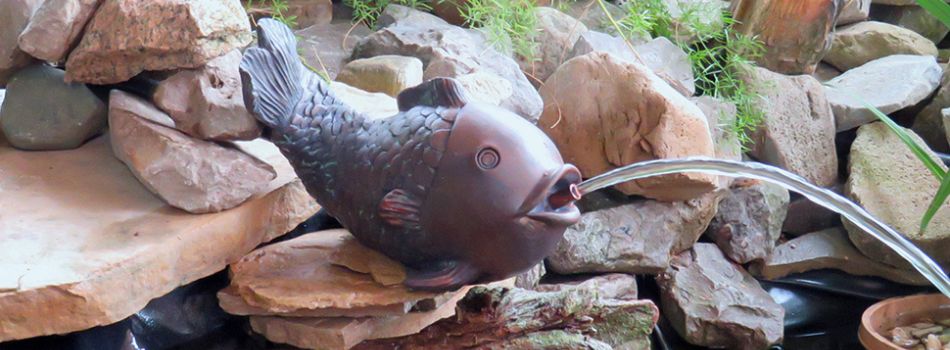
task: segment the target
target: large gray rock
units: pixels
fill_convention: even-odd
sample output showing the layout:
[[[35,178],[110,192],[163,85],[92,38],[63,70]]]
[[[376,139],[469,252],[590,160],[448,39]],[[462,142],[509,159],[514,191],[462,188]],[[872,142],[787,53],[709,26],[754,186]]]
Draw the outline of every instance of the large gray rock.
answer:
[[[349,59],[357,43],[372,32],[365,24],[352,24],[349,20],[340,22],[335,21],[330,24],[316,25],[295,31],[298,41],[298,50],[303,61],[319,73],[327,75],[327,79],[335,79]]]
[[[940,87],[935,96],[915,117],[912,129],[935,151],[946,153],[950,151],[950,145],[947,141],[946,125],[942,116],[942,110],[950,107],[950,70],[947,65],[943,65],[943,74],[941,78]]]
[[[947,34],[950,29],[934,16],[924,9],[918,6],[900,6],[874,5],[871,12],[873,19],[906,28],[918,33],[935,43],[939,43]]]
[[[787,190],[778,185],[752,180],[737,180],[719,203],[718,211],[707,229],[706,233],[732,261],[743,264],[768,257],[781,235],[781,228],[786,217],[790,196]]]
[[[66,64],[67,80],[98,84],[108,84],[122,82],[146,70],[166,70],[178,68],[196,68],[217,57],[247,45],[252,39],[249,20],[239,0],[188,1],[184,0],[144,1],[134,0],[111,0],[103,3],[85,28],[83,37],[76,49],[71,52]]]
[[[950,262],[950,214],[949,205],[945,203],[933,218],[926,232],[920,232],[920,221],[941,183],[885,124],[879,122],[859,127],[857,137],[852,145],[849,162],[849,178],[844,189],[848,197],[863,207],[871,214],[903,235],[936,261],[947,266]],[[859,250],[873,260],[908,269],[910,265],[880,241],[857,227],[847,220],[843,220],[851,240]],[[931,150],[925,147],[927,153],[943,170],[948,169]],[[910,130],[906,130],[919,145],[923,141]]]
[[[235,50],[223,56],[213,59],[199,69],[181,71],[164,80],[159,84],[154,96],[155,104],[175,121],[175,127],[189,135],[203,139],[220,141],[235,140],[249,140],[258,137],[261,132],[256,120],[247,110],[244,103],[239,68],[242,56],[241,51]]]
[[[681,48],[664,37],[660,37],[643,44],[636,46],[635,49],[644,63],[649,67],[658,75],[662,77],[669,77],[664,80],[671,80],[677,82],[679,86],[673,86],[680,90],[687,92],[683,95],[692,96],[695,92],[695,85],[692,65],[687,54]]]
[[[868,21],[851,25],[838,29],[835,34],[830,51],[824,57],[824,61],[843,71],[849,70],[879,58],[899,54],[932,56],[936,57],[938,53],[936,45],[926,38],[908,29],[882,22]]]
[[[556,251],[547,258],[548,267],[556,273],[565,274],[600,272],[619,272],[637,274],[658,274],[668,267],[671,256],[691,247],[706,228],[715,213],[719,194],[711,193],[686,202],[663,202],[636,198],[621,205],[584,213],[578,223],[568,228]]]
[[[807,75],[787,76],[756,67],[744,77],[754,91],[762,96],[756,103],[759,109],[765,113],[764,119],[751,135],[753,142],[749,155],[759,160],[791,171],[820,186],[833,185],[837,179],[838,162],[834,144],[835,134],[834,116],[822,85],[814,78]]]
[[[697,96],[689,99],[706,115],[708,125],[713,139],[715,150],[715,156],[718,158],[738,161],[742,160],[742,146],[734,127],[737,116],[737,108],[735,104],[721,99],[709,96]],[[728,179],[728,177],[721,177]]]
[[[47,65],[37,64],[19,71],[12,76],[7,87],[7,98],[0,111],[0,128],[10,143],[15,147],[26,150],[59,150],[76,148],[92,137],[98,134],[107,124],[107,111],[105,103],[95,96],[89,88],[82,84],[64,83],[64,71]]]
[[[889,114],[914,105],[925,99],[938,87],[942,72],[934,57],[930,56],[894,55],[872,61],[860,67],[851,70],[826,83],[827,98],[833,108],[837,131],[848,130],[878,120],[871,110],[865,107],[863,101],[884,113]]]
[[[35,11],[42,5],[43,0],[5,0],[0,2],[0,88],[5,85],[11,74],[17,70],[30,64],[34,59],[22,51],[18,46],[18,37],[23,30],[27,25]]]
[[[20,35],[18,40],[20,49],[36,58],[51,62],[63,62],[71,50],[78,42],[85,26],[103,0],[48,0],[37,10],[30,22]]]
[[[866,20],[869,17],[872,0],[843,0],[843,6],[839,13],[836,25],[841,26]]]
[[[766,349],[770,345],[781,342],[783,335],[783,326],[785,311],[759,284],[748,272],[727,260],[714,244],[698,243],[692,249],[676,256],[667,270],[656,279],[659,285],[662,311],[677,332],[691,344],[715,348],[754,350]]]
[[[216,212],[236,207],[253,196],[267,190],[268,185],[276,176],[275,170],[268,164],[234,148],[226,147],[213,142],[194,139],[166,125],[171,123],[172,119],[144,100],[114,89],[110,95],[109,116],[110,138],[115,156],[126,164],[143,185],[170,205],[192,213]]]
[[[637,53],[633,49],[633,47],[621,38],[611,35],[596,31],[590,30],[580,35],[569,55],[571,58],[584,55],[596,51],[607,52],[627,61],[645,63],[640,60]]]
[[[571,58],[570,52],[580,36],[589,30],[584,24],[570,16],[556,9],[544,6],[534,8],[536,20],[536,34],[531,39],[536,45],[536,57],[524,57],[517,55],[518,62],[522,70],[528,75],[535,86],[539,86],[565,61]]]
[[[412,20],[395,19],[394,23],[368,36],[360,41],[353,54],[353,58],[363,58],[387,54],[409,56],[419,58],[425,66],[424,80],[436,77],[456,77],[473,73],[482,72],[495,75],[510,83],[512,94],[502,101],[501,106],[510,110],[531,121],[536,121],[542,110],[542,98],[525,76],[515,61],[492,48],[481,33],[451,25],[439,18],[429,14],[414,10],[410,10]]]
[[[346,64],[336,79],[341,82],[371,92],[380,92],[395,97],[404,89],[421,84],[423,77],[423,64],[419,59],[412,57],[389,55],[382,55],[369,58],[354,60]]]

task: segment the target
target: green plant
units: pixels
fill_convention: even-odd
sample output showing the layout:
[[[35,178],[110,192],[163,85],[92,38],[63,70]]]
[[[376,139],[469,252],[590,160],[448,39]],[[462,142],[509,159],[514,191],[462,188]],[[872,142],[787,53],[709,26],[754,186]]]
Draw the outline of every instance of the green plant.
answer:
[[[532,39],[536,30],[537,19],[534,11],[536,0],[468,0],[461,10],[462,15],[468,25],[481,30],[486,33],[489,43],[496,48],[506,51],[510,51],[528,60],[532,60],[536,57],[537,43]]]
[[[353,18],[356,23],[362,22],[371,27],[375,26],[377,20],[387,6],[391,4],[401,5],[421,10],[431,10],[431,6],[429,0],[344,0],[343,3],[353,9]]]

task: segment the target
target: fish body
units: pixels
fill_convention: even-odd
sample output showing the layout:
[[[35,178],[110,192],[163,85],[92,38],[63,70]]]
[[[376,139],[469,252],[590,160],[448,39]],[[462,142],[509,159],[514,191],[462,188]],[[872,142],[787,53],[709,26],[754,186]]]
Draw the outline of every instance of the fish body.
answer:
[[[269,137],[289,160],[310,194],[362,243],[408,266],[406,285],[413,288],[435,290],[452,289],[468,283],[503,279],[533,267],[554,250],[565,229],[579,219],[579,212],[572,199],[553,201],[582,180],[578,169],[563,162],[552,141],[536,127],[511,112],[497,107],[468,101],[460,84],[449,78],[437,78],[402,92],[398,97],[400,112],[390,118],[371,120],[344,104],[317,75],[304,68],[296,54],[296,40],[289,28],[271,19],[259,20],[258,46],[247,50],[240,66],[246,103],[268,130]]]

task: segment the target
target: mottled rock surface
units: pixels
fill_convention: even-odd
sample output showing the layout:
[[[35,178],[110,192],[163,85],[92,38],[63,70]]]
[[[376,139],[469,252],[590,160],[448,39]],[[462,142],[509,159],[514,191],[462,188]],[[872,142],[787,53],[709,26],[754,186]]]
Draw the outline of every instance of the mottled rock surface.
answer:
[[[48,0],[37,10],[30,22],[19,36],[18,41],[21,50],[37,58],[51,62],[63,62],[69,53],[78,43],[83,30],[102,0]]]
[[[752,264],[750,270],[754,275],[769,279],[776,279],[784,277],[790,274],[822,269],[837,269],[853,275],[881,277],[895,282],[914,285],[929,285],[928,281],[921,275],[915,272],[896,268],[867,258],[856,249],[848,239],[846,231],[841,228],[831,228],[801,236],[777,246],[766,260]]]
[[[930,95],[938,86],[943,72],[933,56],[894,55],[875,60],[849,71],[826,83],[827,98],[833,108],[837,131],[848,130],[877,120],[871,110],[867,109],[862,100],[884,113],[889,114],[919,103]]]
[[[835,125],[834,116],[824,89],[816,79],[808,75],[788,76],[755,67],[745,79],[750,83],[752,90],[764,97],[756,101],[758,106],[765,114],[763,121],[751,135],[753,142],[749,154],[760,161],[778,166],[795,173],[820,186],[833,185],[837,179],[838,162],[835,150]]]
[[[841,0],[821,0],[799,1],[771,0],[737,0],[732,2],[733,17],[736,21],[735,31],[750,36],[755,36],[765,45],[765,54],[756,61],[761,66],[773,71],[785,74],[808,74],[813,72],[817,64],[827,52],[831,44],[829,40]]]
[[[258,137],[261,132],[256,120],[245,107],[239,70],[242,55],[240,51],[235,50],[223,56],[213,59],[199,69],[183,70],[160,82],[153,98],[157,107],[164,111],[174,120],[175,128],[197,138],[220,141],[235,140],[249,140]]]
[[[192,213],[205,213],[226,210],[239,205],[254,195],[262,193],[276,176],[274,169],[266,163],[236,149],[222,146],[212,142],[193,139],[174,129],[154,122],[155,118],[168,117],[147,102],[124,92],[115,90],[110,94],[109,123],[114,153],[148,189],[173,206]]]
[[[866,20],[869,17],[872,0],[844,0],[843,5],[839,13],[836,26],[841,26]]]
[[[380,92],[395,97],[404,89],[421,84],[423,76],[423,63],[418,59],[413,57],[390,55],[383,55],[369,58],[353,60],[345,65],[336,80],[369,92]]]
[[[14,147],[26,150],[59,150],[79,147],[82,143],[99,133],[107,124],[107,109],[105,103],[83,84],[64,83],[62,70],[42,64],[37,64],[19,71],[12,76],[7,87],[7,101],[0,109],[0,128],[7,139]]]
[[[937,47],[932,41],[908,29],[886,23],[873,21],[858,23],[837,29],[834,36],[831,49],[823,59],[843,72],[852,69],[879,58],[898,54],[932,56],[937,56]]]
[[[663,81],[647,67],[639,63],[622,61],[605,52],[595,52],[569,60],[551,76],[540,90],[546,105],[538,125],[555,141],[566,162],[574,164],[587,176],[594,176],[621,166],[641,161],[692,156],[713,156],[714,150],[706,119],[701,110]],[[623,183],[615,187],[629,194],[638,194],[657,199],[672,201],[690,199],[714,189],[716,185],[716,176],[687,173],[656,177]]]
[[[789,192],[780,186],[759,181],[737,180],[719,203],[718,212],[711,222],[706,233],[732,261],[743,264],[768,257],[780,237],[782,225],[785,220],[789,201]]]
[[[316,25],[295,31],[298,41],[298,51],[301,55],[302,60],[309,66],[315,68],[318,72],[326,73],[329,79],[335,79],[351,55],[358,42],[373,32],[364,24],[354,24],[349,21],[332,22],[334,23],[323,25]]]
[[[85,28],[85,33],[77,48],[70,54],[66,64],[67,80],[87,83],[104,84],[122,82],[146,70],[165,70],[179,68],[196,68],[214,58],[247,45],[252,39],[248,18],[239,0],[218,0],[202,1],[168,0],[142,1],[134,0],[111,0],[103,3]]]
[[[345,83],[334,81],[329,85],[332,92],[345,103],[361,113],[372,119],[378,119],[392,116],[398,113],[398,105],[396,99],[388,95],[381,93],[371,93],[345,84]]]
[[[873,19],[883,22],[890,23],[913,31],[936,43],[940,43],[950,30],[938,19],[921,7],[915,2],[913,6],[899,6],[875,5],[872,7]]]
[[[849,163],[850,176],[844,189],[848,197],[866,209],[871,214],[903,235],[939,263],[950,264],[950,250],[946,249],[950,236],[950,205],[945,203],[933,218],[926,232],[920,232],[920,222],[940,184],[934,176],[884,123],[879,122],[859,127],[856,140],[852,144]],[[859,250],[873,260],[908,269],[910,265],[876,238],[843,219],[846,228],[852,241]],[[931,150],[924,149],[944,170],[948,169]],[[919,145],[923,141],[911,131],[906,130]]]
[[[299,181],[294,181],[293,170],[274,145],[265,141],[242,143],[243,149],[268,162],[278,171],[278,177],[268,185],[265,195],[255,197],[237,208],[215,214],[191,215],[169,207],[145,188],[113,154],[107,137],[100,137],[75,150],[52,152],[24,152],[11,149],[0,137],[0,161],[3,165],[0,187],[4,189],[0,201],[4,214],[17,220],[5,220],[0,227],[0,246],[4,247],[4,254],[0,255],[0,310],[0,341],[67,333],[118,322],[141,310],[150,300],[166,294],[178,287],[218,272],[259,245],[289,231],[320,209]]]
[[[684,90],[686,96],[692,96],[695,92],[695,85],[692,66],[687,54],[678,46],[666,38],[660,37],[643,44],[635,46],[635,49],[644,64],[652,69],[657,75],[676,82],[678,90]]]
[[[563,62],[572,57],[569,54],[580,36],[589,30],[586,26],[576,19],[552,7],[541,6],[534,9],[534,13],[536,17],[536,34],[531,40],[537,44],[536,57],[529,58],[518,56],[519,65],[535,86],[540,86]]]
[[[0,3],[0,87],[4,86],[12,73],[19,69],[28,65],[35,60],[18,47],[18,37],[23,30],[27,25],[35,11],[43,4],[44,0],[5,0]]]
[[[946,153],[950,151],[950,145],[947,141],[946,125],[942,116],[942,110],[950,107],[950,71],[945,63],[943,66],[942,64],[943,72],[940,83],[941,86],[934,97],[917,115],[914,119],[912,128],[934,151]]]
[[[608,274],[589,276],[590,275],[581,275],[569,276],[565,278],[567,280],[559,280],[555,283],[538,285],[535,289],[540,292],[551,292],[574,288],[600,291],[606,295],[623,300],[637,300],[638,291],[636,277],[633,275],[618,273],[608,273]]]
[[[711,193],[690,201],[669,203],[643,199],[633,200],[627,203],[582,214],[580,221],[566,230],[564,237],[553,254],[547,258],[548,266],[554,272],[564,274],[599,272],[619,272],[637,274],[658,274],[669,266],[670,257],[692,246],[703,232],[716,212],[718,195]]]
[[[543,261],[537,265],[529,270],[524,272],[520,274],[515,277],[514,286],[518,288],[527,289],[533,289],[538,286],[539,283],[546,273],[546,269]]]
[[[480,72],[495,75],[512,83],[512,94],[502,101],[501,106],[510,110],[531,121],[536,121],[542,110],[542,100],[535,89],[513,59],[495,50],[485,39],[483,35],[475,31],[454,26],[433,15],[402,7],[408,14],[395,18],[393,23],[361,40],[353,53],[353,58],[363,58],[384,55],[399,55],[419,58],[424,64],[424,81],[436,77],[455,77]],[[399,5],[389,5],[393,8],[399,8]]]
[[[743,349],[762,349],[782,341],[785,310],[773,300],[771,296],[761,288],[756,280],[740,267],[728,261],[714,244],[698,243],[691,249],[676,256],[668,269],[656,279],[660,287],[661,306],[664,314],[679,334],[692,344],[716,348]]]

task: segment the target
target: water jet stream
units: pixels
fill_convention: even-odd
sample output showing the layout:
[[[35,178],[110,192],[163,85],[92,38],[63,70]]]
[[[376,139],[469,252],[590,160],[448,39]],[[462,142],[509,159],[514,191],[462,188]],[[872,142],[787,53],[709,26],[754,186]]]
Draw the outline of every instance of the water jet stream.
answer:
[[[857,204],[838,194],[810,183],[800,176],[776,167],[760,163],[735,161],[698,157],[692,158],[653,160],[627,165],[588,179],[577,186],[581,196],[622,182],[662,175],[687,172],[702,173],[734,177],[745,177],[772,182],[792,191],[798,192],[819,205],[839,213],[857,226],[881,241],[909,262],[943,294],[950,297],[950,280],[937,263],[911,242],[896,231],[877,219]]]

